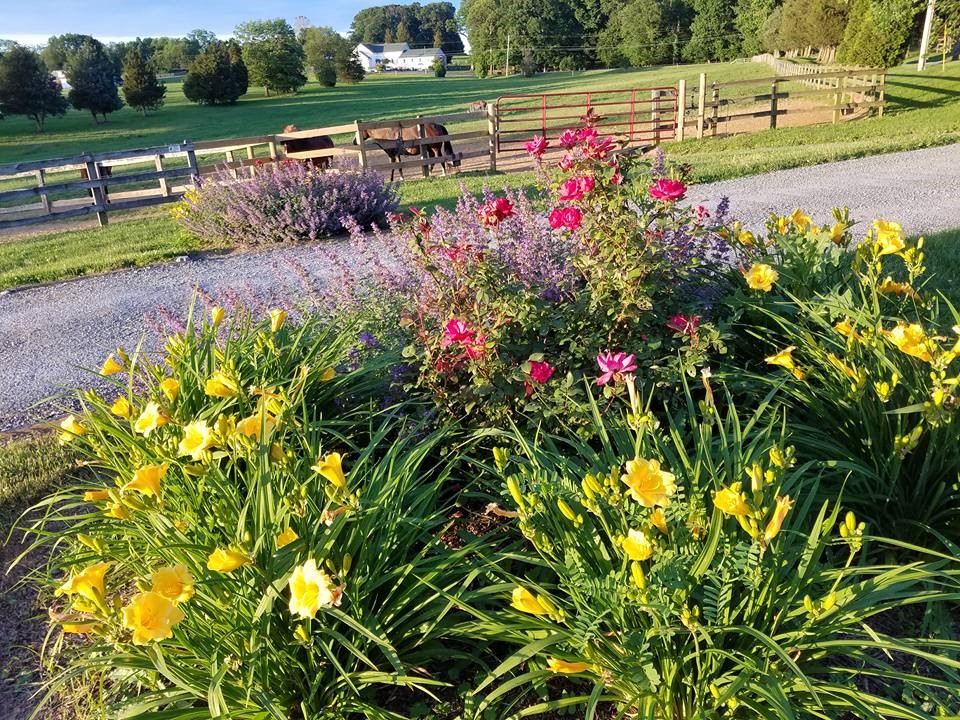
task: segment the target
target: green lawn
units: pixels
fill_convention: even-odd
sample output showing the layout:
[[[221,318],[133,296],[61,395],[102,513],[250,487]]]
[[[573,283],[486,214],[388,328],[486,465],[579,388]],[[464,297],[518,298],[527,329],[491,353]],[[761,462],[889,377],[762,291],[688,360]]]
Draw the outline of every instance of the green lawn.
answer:
[[[928,284],[926,288],[932,291],[940,291],[960,312],[960,228],[954,230],[927,236],[923,248],[927,270]]]

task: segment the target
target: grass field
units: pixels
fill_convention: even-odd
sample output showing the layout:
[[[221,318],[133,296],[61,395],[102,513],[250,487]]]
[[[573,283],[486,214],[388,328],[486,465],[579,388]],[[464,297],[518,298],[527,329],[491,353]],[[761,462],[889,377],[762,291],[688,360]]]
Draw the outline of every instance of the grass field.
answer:
[[[23,118],[8,118],[0,124],[0,162],[69,155],[78,151],[142,147],[185,139],[198,140],[273,132],[289,121],[305,127],[401,115],[462,110],[475,99],[490,99],[509,93],[586,89],[595,90],[671,84],[684,77],[692,84],[702,70],[715,80],[762,78],[771,74],[765,65],[741,63],[573,73],[553,73],[530,78],[436,78],[419,75],[373,76],[358,85],[328,89],[311,82],[299,95],[265,98],[257,88],[234,107],[208,108],[187,103],[177,82],[169,86],[167,107],[145,119],[127,108],[113,114],[107,126],[94,127],[88,115],[73,111],[64,118],[49,120],[49,131],[41,137]],[[781,129],[731,137],[686,141],[665,146],[670,157],[692,164],[696,182],[703,182],[816,163],[960,141],[960,61],[918,75],[912,65],[895,68],[887,75],[887,110],[885,116],[840,124]],[[94,228],[0,243],[0,288],[149,263],[202,248],[200,240],[184,235],[164,211],[101,229]],[[475,192],[487,184],[493,187],[530,185],[533,173],[490,176],[484,173],[465,173],[458,176],[405,183],[402,189],[403,206],[452,205],[462,185]]]

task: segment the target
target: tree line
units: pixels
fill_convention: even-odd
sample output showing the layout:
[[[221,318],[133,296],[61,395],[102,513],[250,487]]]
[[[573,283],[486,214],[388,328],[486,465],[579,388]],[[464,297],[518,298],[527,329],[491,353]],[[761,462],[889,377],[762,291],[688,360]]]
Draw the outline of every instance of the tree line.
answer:
[[[838,47],[837,60],[846,64],[885,67],[901,62],[908,44],[919,37],[926,3],[922,0],[462,0],[457,18],[469,37],[473,67],[481,76],[508,65],[528,73],[544,68],[561,69],[655,65],[668,63],[726,61],[755,54],[813,47]],[[938,0],[936,29],[960,24],[960,0]]]

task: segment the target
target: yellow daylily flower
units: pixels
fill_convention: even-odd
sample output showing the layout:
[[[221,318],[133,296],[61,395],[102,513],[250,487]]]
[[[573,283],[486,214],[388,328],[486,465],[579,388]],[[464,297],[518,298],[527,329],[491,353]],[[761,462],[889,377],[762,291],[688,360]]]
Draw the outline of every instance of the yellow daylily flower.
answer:
[[[81,436],[86,433],[86,427],[76,419],[75,415],[71,414],[62,420],[60,424],[61,432],[59,439],[60,444],[67,444],[77,437]]]
[[[579,662],[570,662],[557,658],[551,657],[547,659],[547,668],[552,672],[566,674],[574,674],[586,672],[590,667],[589,663]]]
[[[65,582],[59,586],[55,592],[55,596],[66,595],[78,595],[98,605],[102,605],[105,597],[105,583],[104,578],[106,571],[110,568],[110,563],[100,562],[87,567],[77,574],[72,576]]]
[[[766,527],[763,537],[763,542],[768,545],[780,532],[784,519],[794,504],[788,496],[776,498],[776,504],[773,514]]]
[[[163,414],[156,402],[149,402],[145,407],[136,421],[134,427],[136,433],[149,436],[153,431],[169,422],[168,418]]]
[[[174,403],[177,399],[180,389],[180,384],[175,378],[169,377],[163,380],[160,384],[160,388],[163,393],[171,403]]]
[[[736,482],[714,493],[713,500],[715,507],[725,514],[737,517],[744,517],[750,514],[750,507],[747,505],[745,493],[740,490],[742,486],[740,482]]]
[[[513,590],[511,598],[511,606],[519,611],[538,616],[549,615],[550,611],[534,594],[522,586],[518,586]]]
[[[321,375],[320,379],[324,382],[330,381],[335,378],[337,374],[334,368],[330,367],[325,370]]]
[[[767,364],[779,366],[789,370],[796,368],[792,355],[793,351],[796,350],[796,346],[790,346],[770,356],[766,357],[765,361]]]
[[[858,340],[862,340],[862,335],[854,329],[850,318],[846,317],[834,325],[834,330],[844,337],[851,338]]]
[[[890,340],[901,352],[929,363],[933,360],[929,347],[929,341],[921,324],[908,324],[900,322],[895,328],[888,330],[881,330],[882,334]]]
[[[789,221],[801,229],[805,229],[812,224],[812,218],[808,215],[802,212],[799,208],[795,208],[792,213],[788,217]]]
[[[771,291],[774,283],[779,279],[779,273],[770,266],[763,263],[755,263],[747,271],[742,273],[747,282],[748,286],[752,289],[767,292]]]
[[[240,390],[238,385],[235,381],[222,371],[219,370],[212,373],[210,377],[205,381],[204,388],[205,394],[216,397],[230,398],[239,394]]]
[[[659,461],[654,459],[648,460],[637,458],[626,463],[626,471],[621,478],[622,482],[629,487],[631,496],[643,506],[651,508],[657,506],[666,507],[670,504],[669,497],[676,492],[675,475],[661,469]]]
[[[286,320],[287,314],[283,309],[273,309],[269,313],[271,324],[271,332],[274,333],[278,332],[281,328]]]
[[[288,527],[276,537],[276,543],[277,549],[281,549],[286,546],[296,541],[299,537],[292,527]]]
[[[83,498],[85,502],[93,502],[105,500],[109,498],[109,491],[106,489],[85,491]]]
[[[214,436],[206,421],[200,420],[187,424],[183,429],[183,436],[178,445],[178,455],[189,455],[194,462],[198,462],[205,452],[214,445]]]
[[[875,220],[871,227],[875,235],[877,246],[877,254],[881,255],[896,254],[902,251],[905,247],[901,225],[895,222],[882,220]]]
[[[833,225],[830,230],[830,238],[833,243],[838,246],[843,245],[846,232],[846,224],[839,222]]]
[[[169,466],[167,463],[155,465],[146,465],[139,468],[135,471],[133,479],[124,486],[123,490],[135,490],[148,496],[159,497],[161,492],[160,482],[165,475]]]
[[[207,563],[207,568],[213,571],[223,573],[230,573],[239,568],[252,562],[251,558],[246,554],[233,549],[216,548],[209,556]]]
[[[151,576],[151,590],[165,597],[175,603],[188,602],[194,595],[194,578],[185,565],[183,563],[157,569]]]
[[[123,609],[123,627],[133,632],[132,641],[135,645],[146,645],[153,641],[163,640],[172,637],[172,630],[185,616],[184,612],[168,598],[157,592],[150,591],[135,594]]]
[[[891,276],[887,276],[877,287],[878,291],[883,294],[893,294],[905,296],[915,300],[920,298],[919,294],[908,282],[898,282],[893,280]]]
[[[662,508],[656,507],[651,515],[651,522],[656,529],[665,535],[669,534],[667,522],[665,514]]]
[[[104,515],[115,519],[124,520],[129,519],[130,515],[129,510],[121,502],[112,502],[105,508]]]
[[[343,457],[339,452],[329,453],[310,468],[315,472],[323,476],[336,487],[342,489],[347,489],[347,480],[342,469],[342,461]]]
[[[118,396],[111,406],[110,411],[112,414],[125,419],[129,418],[132,413],[132,407],[126,397]]]
[[[786,234],[789,228],[790,219],[784,216],[780,216],[775,218],[775,226],[778,233],[782,235]]]
[[[319,569],[313,559],[308,559],[305,563],[295,568],[289,580],[289,586],[291,594],[289,608],[292,615],[307,619],[314,618],[321,607],[339,606],[342,598],[342,588],[337,587],[330,576],[323,569]]]
[[[644,561],[653,556],[653,546],[643,531],[629,528],[627,537],[623,539],[621,544],[624,551],[631,560],[638,561]]]
[[[747,246],[752,246],[756,243],[756,239],[754,235],[751,231],[747,230],[742,230],[738,233],[737,238],[740,244]]]
[[[211,322],[214,327],[219,326],[222,322],[225,316],[225,312],[223,308],[219,306],[215,306],[211,308]]]
[[[112,352],[105,360],[101,369],[101,375],[105,376],[109,376],[120,373],[124,371],[124,366],[115,360]]]
[[[254,414],[243,419],[237,422],[236,427],[236,432],[242,435],[261,440],[261,431],[265,432],[266,436],[270,436],[275,428],[276,422],[274,418],[268,414]]]

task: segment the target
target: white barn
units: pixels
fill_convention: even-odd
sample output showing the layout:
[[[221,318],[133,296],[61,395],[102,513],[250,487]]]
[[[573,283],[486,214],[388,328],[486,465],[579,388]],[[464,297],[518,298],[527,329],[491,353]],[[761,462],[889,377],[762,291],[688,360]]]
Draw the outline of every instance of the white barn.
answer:
[[[406,70],[429,70],[436,58],[440,58],[446,65],[447,59],[444,53],[440,48],[412,49],[405,43],[361,43],[355,48],[355,53],[364,69],[369,72],[376,70],[378,65],[386,64],[389,69]]]

